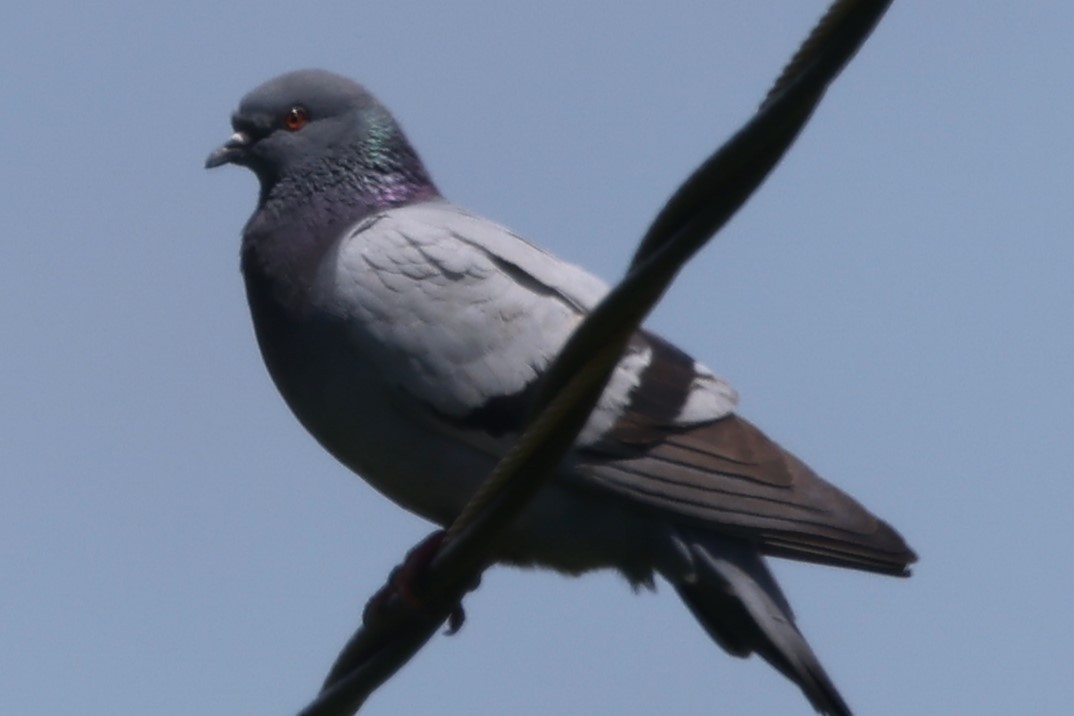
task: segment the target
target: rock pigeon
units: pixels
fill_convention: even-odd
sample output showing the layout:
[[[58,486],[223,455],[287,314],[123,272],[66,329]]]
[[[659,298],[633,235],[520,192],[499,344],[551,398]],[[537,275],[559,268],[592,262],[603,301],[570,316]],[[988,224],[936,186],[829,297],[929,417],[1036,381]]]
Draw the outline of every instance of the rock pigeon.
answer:
[[[573,330],[608,289],[594,276],[539,249],[505,228],[445,200],[393,116],[365,88],[344,77],[321,70],[301,70],[274,78],[245,95],[231,120],[234,134],[205,161],[208,168],[230,163],[250,168],[260,181],[260,196],[242,235],[241,265],[258,344],[272,379],[299,421],[330,453],[396,503],[440,525],[448,525],[521,430],[543,373]],[[768,555],[905,577],[916,557],[898,533],[735,413],[737,395],[725,381],[658,335],[639,329],[567,458],[509,531],[496,558],[503,563],[550,568],[573,575],[600,568],[618,569],[632,585],[652,587],[655,574],[671,584],[713,640],[736,657],[757,653],[801,688],[817,712],[844,715],[851,712],[795,624],[791,607],[764,561]]]

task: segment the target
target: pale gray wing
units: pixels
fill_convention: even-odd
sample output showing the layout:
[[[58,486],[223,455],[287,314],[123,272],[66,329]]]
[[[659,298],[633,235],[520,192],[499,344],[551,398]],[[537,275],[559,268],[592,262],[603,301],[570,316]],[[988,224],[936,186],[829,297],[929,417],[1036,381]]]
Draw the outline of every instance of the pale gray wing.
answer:
[[[317,278],[318,305],[343,320],[353,348],[378,365],[381,374],[412,399],[444,419],[473,432],[473,441],[489,446],[479,433],[505,436],[519,427],[538,379],[590,307],[608,291],[601,280],[530,245],[498,225],[468,214],[443,201],[384,211],[358,224],[335,248]],[[636,382],[645,356],[640,354],[625,357],[605,397],[606,408],[595,412],[594,420],[609,427],[617,414],[616,401],[622,403]],[[595,426],[590,433],[599,434],[604,430]]]
[[[538,379],[589,308],[605,294],[606,286],[589,274],[538,249],[503,228],[441,201],[383,212],[361,223],[339,244],[335,259],[326,263],[332,273],[318,280],[345,320],[354,349],[363,352],[440,429],[494,456],[505,450],[527,416]],[[638,332],[576,444],[577,468],[566,478],[582,489],[597,489],[705,528],[744,537],[770,553],[899,574],[913,557],[897,533],[732,412],[737,398],[729,385],[670,344],[646,332]]]

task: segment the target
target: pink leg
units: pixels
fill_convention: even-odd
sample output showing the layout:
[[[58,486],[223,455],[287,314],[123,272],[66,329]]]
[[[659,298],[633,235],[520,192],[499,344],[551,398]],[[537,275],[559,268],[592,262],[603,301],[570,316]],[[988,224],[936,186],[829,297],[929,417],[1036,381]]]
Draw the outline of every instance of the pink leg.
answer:
[[[429,564],[438,552],[446,534],[444,530],[436,530],[408,551],[402,564],[392,570],[385,585],[375,593],[367,603],[363,611],[363,622],[369,622],[395,594],[415,610],[425,610],[425,604],[421,596],[422,581]],[[458,632],[465,622],[465,613],[460,603],[449,614],[447,634],[452,635]],[[476,589],[480,581],[472,587]]]

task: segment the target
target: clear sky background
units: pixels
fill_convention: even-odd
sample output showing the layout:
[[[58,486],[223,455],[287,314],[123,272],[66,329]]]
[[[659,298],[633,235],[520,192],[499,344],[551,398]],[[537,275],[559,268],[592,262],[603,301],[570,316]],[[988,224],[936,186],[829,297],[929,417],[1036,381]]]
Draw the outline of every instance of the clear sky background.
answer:
[[[238,270],[238,235],[256,200],[256,179],[241,169],[202,170],[203,159],[230,133],[228,116],[246,90],[282,71],[310,65],[334,69],[368,84],[398,116],[446,195],[611,280],[617,279],[643,230],[676,185],[747,117],[825,5],[819,2],[351,1],[231,4],[192,2],[8,3],[0,29],[2,81],[0,298],[0,714],[292,715],[311,698],[370,594],[429,525],[397,508],[334,462],[300,428],[272,387],[256,349]],[[900,529],[922,558],[911,580],[780,562],[775,565],[803,629],[850,703],[862,714],[1068,714],[1072,708],[1074,489],[1074,132],[1074,6],[1066,2],[902,1],[835,85],[796,146],[759,193],[679,280],[648,324],[692,352],[740,389],[742,413]],[[470,620],[456,638],[438,637],[367,705],[367,714],[809,714],[798,690],[757,659],[733,660],[709,641],[668,588],[637,596],[610,573],[575,579],[499,568],[466,600]]]

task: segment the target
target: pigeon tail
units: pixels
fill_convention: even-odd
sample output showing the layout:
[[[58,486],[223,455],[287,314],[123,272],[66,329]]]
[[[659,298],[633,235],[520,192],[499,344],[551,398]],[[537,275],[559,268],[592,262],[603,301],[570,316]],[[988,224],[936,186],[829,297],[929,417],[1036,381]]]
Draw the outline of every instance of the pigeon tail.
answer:
[[[720,538],[675,534],[673,538],[675,551],[680,562],[676,570],[660,570],[710,636],[730,654],[744,658],[755,652],[799,686],[818,713],[834,716],[853,716],[851,711],[795,624],[791,608],[760,554],[745,545]]]

